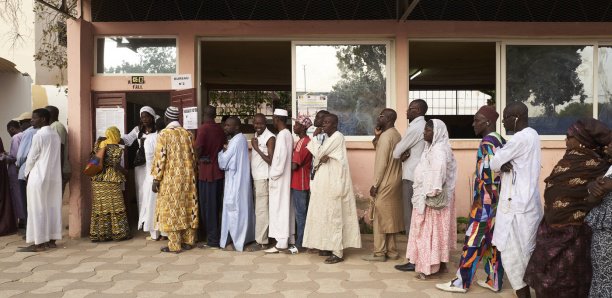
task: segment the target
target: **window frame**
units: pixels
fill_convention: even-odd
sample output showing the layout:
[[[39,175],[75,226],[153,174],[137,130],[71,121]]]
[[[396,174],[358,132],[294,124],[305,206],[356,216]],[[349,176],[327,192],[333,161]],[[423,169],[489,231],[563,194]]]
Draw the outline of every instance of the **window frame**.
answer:
[[[93,68],[94,76],[108,77],[127,76],[132,76],[136,75],[143,76],[168,76],[175,75],[180,73],[179,68],[180,53],[179,48],[179,35],[114,35],[110,35],[95,35],[94,38]],[[98,38],[123,38],[144,39],[148,38],[167,39],[174,39],[176,46],[176,65],[174,73],[98,73]]]
[[[386,99],[385,108],[390,108],[396,110],[395,81],[395,38],[376,38],[372,39],[291,39],[291,54],[292,88],[291,92],[292,102],[292,125],[294,124],[297,113],[297,99],[296,78],[297,74],[296,59],[296,46],[314,46],[337,45],[385,45],[386,49],[386,63],[385,67],[386,83]],[[374,131],[372,134],[363,136],[349,135],[345,135],[345,141],[371,141],[374,136]]]

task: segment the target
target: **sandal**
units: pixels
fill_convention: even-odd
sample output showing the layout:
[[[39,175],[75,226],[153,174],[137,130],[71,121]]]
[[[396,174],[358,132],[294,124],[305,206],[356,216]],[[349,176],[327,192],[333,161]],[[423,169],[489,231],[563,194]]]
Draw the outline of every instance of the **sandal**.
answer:
[[[56,244],[55,240],[52,240],[46,244],[48,248],[52,249],[57,248],[57,244]]]
[[[269,248],[267,244],[261,244],[255,243],[247,247],[246,251],[249,252],[255,252],[263,250],[267,250]]]
[[[198,248],[203,249],[219,250],[221,248],[218,246],[210,246],[206,243],[203,242],[199,243],[197,245]]]
[[[148,241],[160,241],[161,239],[161,237],[155,238],[150,237],[152,236],[147,236],[145,239]]]
[[[194,247],[194,245],[186,244],[187,243],[182,243],[181,246],[182,250],[188,251],[189,250],[193,249]]]
[[[160,250],[161,252],[172,253],[178,254],[182,252],[181,250],[177,251],[172,251],[168,248],[170,247],[162,247]]]
[[[337,256],[333,254],[331,256],[327,258],[324,262],[326,264],[335,264],[344,261],[344,259]]]

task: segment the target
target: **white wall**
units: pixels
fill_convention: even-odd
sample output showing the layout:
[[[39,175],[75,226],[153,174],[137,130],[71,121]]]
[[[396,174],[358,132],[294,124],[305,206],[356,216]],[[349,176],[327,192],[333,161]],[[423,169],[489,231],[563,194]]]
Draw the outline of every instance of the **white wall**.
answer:
[[[6,129],[6,124],[12,119],[27,111],[31,111],[31,89],[32,79],[28,76],[24,76],[20,74],[0,74],[0,107],[0,134],[6,151],[9,150],[10,141],[10,137]]]

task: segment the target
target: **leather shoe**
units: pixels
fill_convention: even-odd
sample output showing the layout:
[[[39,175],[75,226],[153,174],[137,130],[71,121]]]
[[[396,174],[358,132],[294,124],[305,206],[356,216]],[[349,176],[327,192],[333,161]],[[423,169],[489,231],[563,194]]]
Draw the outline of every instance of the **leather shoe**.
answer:
[[[319,256],[324,256],[329,257],[333,255],[331,251],[320,250],[319,252]]]
[[[395,265],[394,268],[400,271],[406,272],[415,271],[415,265],[411,263],[405,263],[407,264],[399,265]]]

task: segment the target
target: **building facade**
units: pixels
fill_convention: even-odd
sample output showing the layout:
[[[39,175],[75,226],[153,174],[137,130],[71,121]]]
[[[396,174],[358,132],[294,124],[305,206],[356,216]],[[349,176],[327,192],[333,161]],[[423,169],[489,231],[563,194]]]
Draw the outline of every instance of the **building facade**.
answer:
[[[104,123],[100,120],[107,109],[121,109],[124,131],[136,125],[138,107],[149,105],[160,111],[169,105],[199,107],[211,103],[221,107],[220,114],[241,116],[248,134],[250,117],[257,112],[267,113],[274,107],[288,108],[294,116],[325,108],[340,116],[340,131],[347,135],[351,170],[356,193],[366,196],[371,185],[374,151],[371,142],[375,119],[382,107],[394,108],[400,116],[396,125],[402,133],[408,125],[405,115],[410,100],[421,98],[429,103],[428,117],[443,119],[448,125],[459,170],[456,193],[458,214],[466,214],[471,201],[475,153],[479,140],[471,129],[472,116],[481,104],[495,105],[500,114],[508,101],[523,101],[530,107],[530,123],[542,136],[542,181],[565,150],[565,129],[579,117],[595,117],[612,125],[612,12],[604,11],[610,0],[580,8],[582,16],[576,16],[575,10],[562,5],[535,4],[531,7],[495,1],[479,1],[473,7],[463,1],[312,1],[311,7],[300,3],[309,1],[255,1],[248,5],[240,1],[191,0],[189,4],[158,3],[150,0],[120,1],[123,5],[110,5],[108,1],[79,1],[82,14],[78,20],[68,20],[68,111],[72,176],[70,186],[70,235],[76,237],[88,232],[91,197],[88,178],[81,174],[96,134]],[[505,135],[499,119],[496,127]]]

